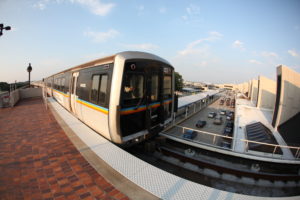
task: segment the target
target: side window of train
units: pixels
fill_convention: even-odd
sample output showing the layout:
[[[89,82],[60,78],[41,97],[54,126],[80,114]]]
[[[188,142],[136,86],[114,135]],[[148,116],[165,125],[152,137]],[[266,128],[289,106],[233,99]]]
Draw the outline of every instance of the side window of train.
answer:
[[[93,75],[92,78],[92,84],[91,91],[90,100],[92,103],[96,103],[97,105],[98,101],[98,95],[99,85],[100,79],[100,75]]]
[[[65,82],[65,78],[61,78],[61,91],[64,92]]]
[[[58,82],[57,78],[54,78],[54,89],[57,89],[58,85],[57,84],[57,80]]]
[[[99,104],[105,104],[106,102],[107,91],[108,75],[106,74],[102,74],[100,78],[101,78],[100,81],[101,79],[100,85],[99,100]]]
[[[106,74],[98,74],[92,76],[92,85],[90,95],[90,101],[96,104],[103,105],[106,103],[107,90],[108,80],[108,75]]]

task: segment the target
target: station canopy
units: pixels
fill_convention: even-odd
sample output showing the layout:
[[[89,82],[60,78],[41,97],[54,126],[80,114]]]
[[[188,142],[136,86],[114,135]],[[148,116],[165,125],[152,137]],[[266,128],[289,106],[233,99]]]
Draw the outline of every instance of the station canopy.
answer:
[[[192,95],[181,97],[178,99],[178,108],[181,108],[182,107],[190,104],[201,100],[207,98],[207,96],[212,96],[220,92],[218,91],[220,90],[207,90],[209,91],[202,92],[198,94]]]

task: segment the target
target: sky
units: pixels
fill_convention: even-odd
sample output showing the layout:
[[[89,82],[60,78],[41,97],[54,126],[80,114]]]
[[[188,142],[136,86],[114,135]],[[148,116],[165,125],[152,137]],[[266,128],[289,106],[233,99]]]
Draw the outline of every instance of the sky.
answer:
[[[262,75],[275,80],[276,76],[276,67],[281,64],[285,65],[300,73],[300,0],[294,0],[192,0],[67,0],[0,0],[0,23],[11,26],[12,30],[4,32],[0,39],[0,82],[28,81],[27,67],[30,62],[33,68],[31,74],[32,80],[38,80],[63,70],[92,60],[124,51],[142,51],[155,54],[169,61],[182,76],[184,80],[211,83],[241,83]]]

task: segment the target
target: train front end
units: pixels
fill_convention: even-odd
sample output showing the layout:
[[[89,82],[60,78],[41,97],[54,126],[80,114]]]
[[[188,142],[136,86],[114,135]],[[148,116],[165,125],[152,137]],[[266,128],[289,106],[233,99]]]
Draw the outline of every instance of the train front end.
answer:
[[[116,113],[115,119],[111,115],[110,122],[116,125],[114,139],[119,141],[117,142],[126,146],[141,142],[148,138],[156,135],[163,130],[166,125],[172,121],[174,97],[174,69],[168,62],[161,58],[151,54],[138,52],[126,52],[116,57],[115,66],[116,74],[122,74],[122,80],[118,80],[120,83],[120,87],[112,88],[112,91],[119,91],[119,101],[115,103]]]

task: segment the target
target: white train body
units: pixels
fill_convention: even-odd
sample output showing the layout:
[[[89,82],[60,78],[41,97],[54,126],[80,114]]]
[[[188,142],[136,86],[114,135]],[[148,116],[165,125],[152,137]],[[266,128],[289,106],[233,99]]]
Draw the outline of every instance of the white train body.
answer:
[[[112,56],[99,59],[80,65],[56,74],[44,79],[48,95],[52,96],[65,108],[90,127],[109,140],[117,144],[130,145],[144,140],[149,137],[158,133],[166,126],[166,124],[171,122],[174,110],[174,69],[167,61],[157,56],[148,53],[138,52],[123,52]]]

